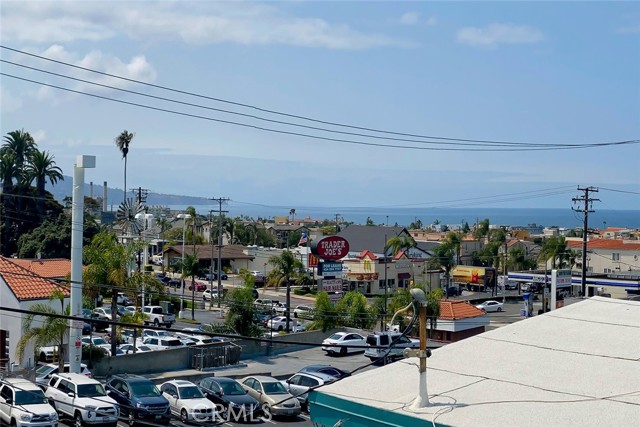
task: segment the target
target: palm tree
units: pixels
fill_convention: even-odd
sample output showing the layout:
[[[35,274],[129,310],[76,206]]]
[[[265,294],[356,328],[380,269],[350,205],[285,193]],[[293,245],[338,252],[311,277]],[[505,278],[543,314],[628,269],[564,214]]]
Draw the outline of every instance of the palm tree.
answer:
[[[23,130],[17,130],[8,133],[4,138],[4,143],[1,149],[4,152],[9,152],[13,154],[17,173],[14,177],[16,178],[19,185],[23,183],[25,161],[27,161],[37,146],[32,136]]]
[[[393,256],[397,255],[400,251],[404,250],[409,249],[416,246],[415,240],[409,235],[402,233],[388,239],[385,246],[385,253],[389,250],[391,251],[390,255]]]
[[[454,249],[456,254],[456,264],[460,264],[461,254],[462,236],[456,232],[451,231],[447,233],[446,239],[449,243]]]
[[[17,169],[15,165],[15,157],[13,153],[9,151],[3,151],[0,148],[0,179],[2,179],[2,193],[0,196],[0,209],[8,209],[13,208],[13,198],[11,198],[11,190],[13,186],[13,177],[16,173]],[[0,212],[3,216],[4,222],[1,239],[2,247],[0,247],[0,254],[6,256],[10,255],[10,247],[7,243],[10,239],[11,233],[10,233],[12,221],[11,220],[12,216],[7,214],[4,212]]]
[[[187,278],[191,277],[192,303],[191,312],[192,316],[192,320],[195,320],[195,311],[194,313],[195,305],[195,278],[199,272],[199,262],[198,258],[195,253],[184,255],[184,262],[182,271],[183,275],[182,279],[183,281]]]
[[[55,290],[50,296],[48,304],[42,303],[35,304],[30,307],[30,311],[23,320],[22,328],[23,332],[17,344],[16,355],[18,360],[22,360],[26,347],[29,342],[33,342],[36,348],[49,345],[53,343],[58,349],[58,355],[59,371],[64,372],[64,361],[65,339],[69,333],[69,322],[67,319],[51,316],[63,314],[68,316],[70,313],[70,305],[64,306],[65,294],[60,290]],[[60,301],[61,311],[56,311],[51,304],[55,301]],[[42,318],[40,326],[35,326],[36,318]]]
[[[236,237],[235,235],[239,228],[239,221],[235,218],[226,218],[223,224],[224,230],[227,235],[229,240],[228,244],[236,244]]]
[[[44,215],[44,207],[45,185],[47,178],[52,186],[60,180],[64,180],[61,169],[56,164],[53,157],[46,151],[41,151],[35,148],[28,159],[27,165],[25,168],[25,175],[26,181],[30,183],[34,180],[36,181],[36,187],[38,198],[38,210],[41,217]]]
[[[440,268],[444,269],[447,280],[447,288],[449,285],[450,273],[455,265],[455,250],[450,242],[444,241],[439,245],[432,250],[432,256],[429,260],[430,268]]]
[[[126,199],[127,187],[126,181],[127,169],[127,157],[129,150],[129,146],[134,134],[130,133],[125,129],[115,140],[116,145],[121,152],[123,156],[124,162],[124,188],[123,201],[127,200]]]
[[[279,286],[282,284],[286,284],[286,330],[289,331],[290,313],[290,304],[291,280],[302,273],[304,270],[304,266],[301,261],[294,257],[293,252],[285,251],[280,255],[271,256],[268,260],[268,262],[273,268],[269,275],[269,282],[265,287],[269,285]]]

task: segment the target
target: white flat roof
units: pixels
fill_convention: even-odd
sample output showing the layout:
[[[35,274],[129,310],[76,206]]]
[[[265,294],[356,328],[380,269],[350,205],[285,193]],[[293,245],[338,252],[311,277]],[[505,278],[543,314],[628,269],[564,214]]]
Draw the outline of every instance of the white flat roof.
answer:
[[[619,426],[640,425],[640,302],[595,297],[572,305],[453,343],[436,350],[428,361],[427,377],[430,406],[415,412],[409,408],[418,392],[418,377],[417,359],[405,360],[358,374],[322,388],[316,391],[360,404],[416,417],[432,425],[469,426],[536,426],[615,425]]]

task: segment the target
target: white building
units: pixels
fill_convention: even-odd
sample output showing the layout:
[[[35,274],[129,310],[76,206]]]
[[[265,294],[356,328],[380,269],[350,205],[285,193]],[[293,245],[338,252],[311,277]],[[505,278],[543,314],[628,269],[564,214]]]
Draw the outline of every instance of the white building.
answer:
[[[456,342],[435,350],[427,363],[427,387],[430,405],[419,409],[411,408],[419,389],[418,359],[404,360],[351,376],[313,391],[309,394],[310,412],[314,425],[326,427],[339,425],[343,427],[486,426],[498,427],[577,426],[624,426],[639,425],[640,414],[640,302],[595,297],[560,309]]]
[[[69,296],[69,291],[52,280],[44,278],[25,268],[8,258],[0,257],[0,307],[3,307],[0,311],[0,367],[7,366],[10,362],[25,367],[35,365],[33,345],[28,345],[24,353],[24,360],[16,360],[16,349],[18,341],[22,333],[22,321],[25,314],[9,311],[7,309],[29,310],[35,304],[49,304],[49,298],[54,290],[61,290],[65,295]],[[69,303],[69,298],[65,298],[64,303],[66,307]],[[54,307],[59,312],[63,309],[60,307]],[[34,321],[34,326],[38,326],[38,322]]]

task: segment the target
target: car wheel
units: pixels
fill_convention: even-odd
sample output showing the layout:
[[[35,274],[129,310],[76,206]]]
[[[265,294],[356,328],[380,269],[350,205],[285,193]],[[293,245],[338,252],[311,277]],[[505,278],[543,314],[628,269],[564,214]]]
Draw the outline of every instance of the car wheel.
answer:
[[[347,355],[347,348],[345,347],[341,347],[340,351],[340,355],[345,356]]]
[[[294,312],[294,314],[293,312],[294,318],[298,318],[298,314]]]
[[[283,327],[284,326],[280,325],[277,330],[279,331],[283,331]]]
[[[158,319],[155,319],[154,322],[154,326],[157,327],[159,326],[159,322]]]
[[[130,410],[128,414],[128,422],[129,426],[134,426],[136,421],[136,416],[134,411],[132,410]]]
[[[183,408],[181,411],[180,416],[182,423],[187,424],[188,422],[188,415],[186,409]]]
[[[497,310],[497,312],[502,312],[502,308],[500,307],[498,307]]]
[[[74,426],[77,427],[83,427],[83,421],[80,412],[76,412],[74,418]]]

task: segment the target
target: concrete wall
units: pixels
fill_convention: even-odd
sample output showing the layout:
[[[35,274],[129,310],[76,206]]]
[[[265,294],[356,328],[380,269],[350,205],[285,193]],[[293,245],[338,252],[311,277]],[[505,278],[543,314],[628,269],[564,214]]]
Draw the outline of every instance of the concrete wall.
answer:
[[[190,350],[187,346],[183,348],[132,354],[107,358],[94,362],[92,372],[94,376],[103,377],[118,373],[141,374],[151,374],[160,371],[166,372],[171,371],[187,370],[191,369]],[[273,354],[279,354],[309,348],[309,346],[301,345],[296,343],[308,343],[315,346],[335,332],[345,330],[344,328],[332,330],[326,332],[318,331],[305,332],[274,337],[272,343],[249,340],[238,340],[233,343],[242,347],[241,360],[251,359],[255,357]]]

